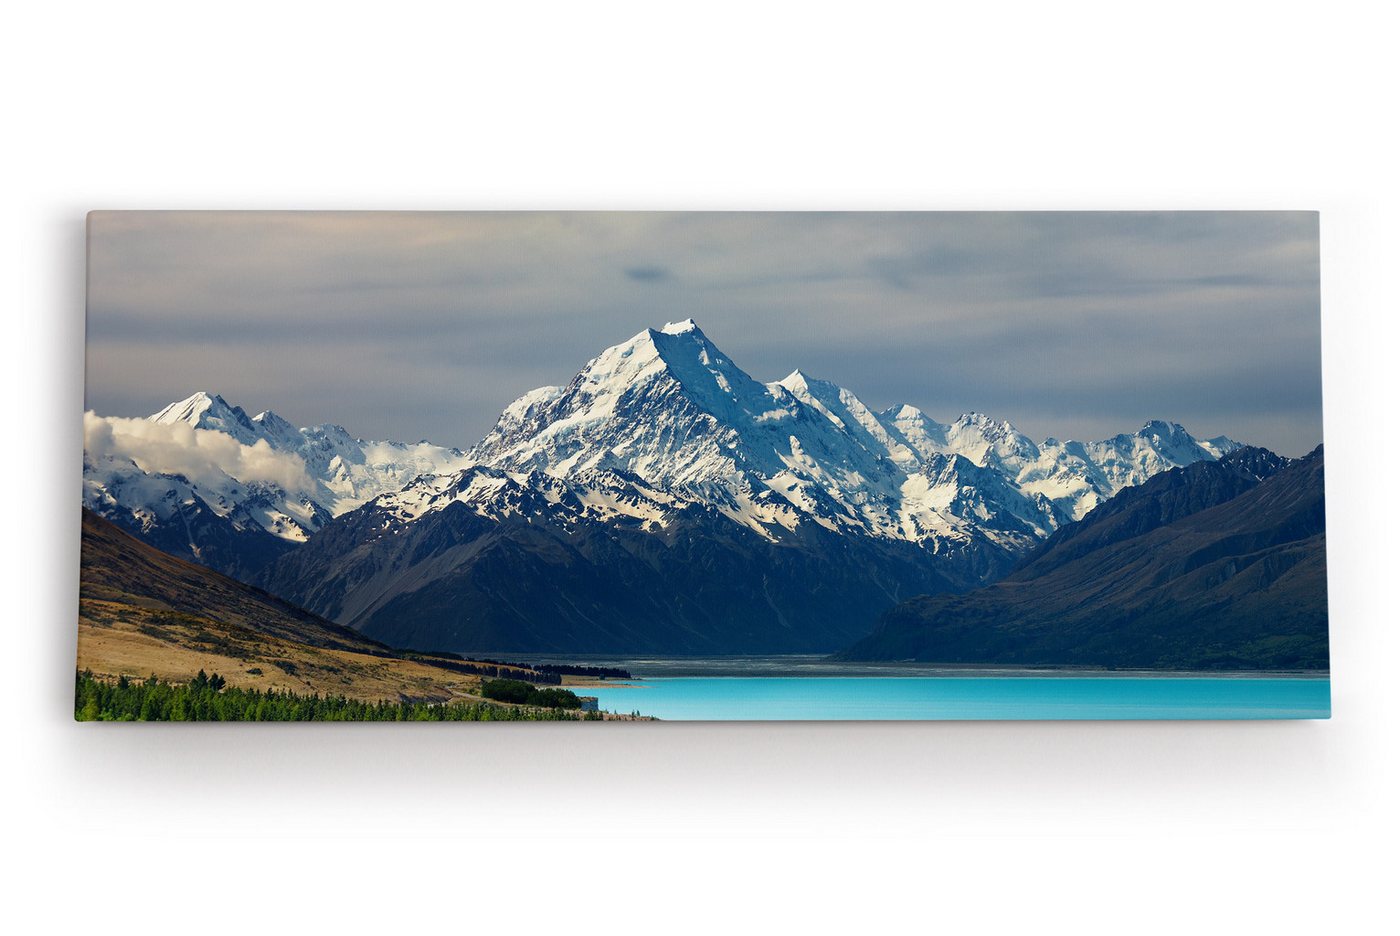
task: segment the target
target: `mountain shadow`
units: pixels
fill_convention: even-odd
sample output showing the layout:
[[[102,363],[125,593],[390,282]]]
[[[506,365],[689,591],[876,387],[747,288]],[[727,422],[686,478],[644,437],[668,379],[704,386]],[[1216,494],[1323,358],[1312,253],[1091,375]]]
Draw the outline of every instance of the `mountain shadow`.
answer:
[[[504,677],[535,682],[560,682],[558,677],[507,664],[485,664],[437,654],[401,652],[203,566],[173,557],[139,540],[86,509],[83,513],[77,666],[105,678],[132,677],[184,682],[201,670],[220,673],[229,686],[342,696],[369,701],[429,701],[476,700],[481,677]]]
[[[874,632],[837,656],[849,660],[908,659],[955,664],[1056,665],[1191,670],[1326,669],[1328,652],[1323,449],[1291,463],[1262,449],[1245,448],[1217,462],[1204,462],[1166,472],[1135,488],[1126,489],[1073,525],[1060,529],[1011,576],[992,586],[959,595],[924,596],[902,603],[884,614]]]
[[[381,641],[404,647],[439,647],[459,651],[715,653],[828,652],[869,631],[880,612],[906,597],[953,587],[937,571],[931,554],[915,544],[841,535],[812,524],[799,528],[777,543],[763,538],[714,511],[694,504],[672,514],[664,530],[594,520],[563,503],[539,501],[527,487],[509,513],[487,517],[460,500],[406,523],[375,502],[341,517],[270,568],[260,581],[266,588]],[[465,491],[492,472],[473,468],[453,484]]]

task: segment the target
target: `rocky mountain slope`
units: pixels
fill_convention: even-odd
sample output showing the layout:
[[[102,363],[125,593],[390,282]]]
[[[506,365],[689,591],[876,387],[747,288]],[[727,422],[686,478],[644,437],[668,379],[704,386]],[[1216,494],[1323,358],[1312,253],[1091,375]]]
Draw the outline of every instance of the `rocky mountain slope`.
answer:
[[[410,444],[358,440],[335,424],[297,429],[270,410],[251,417],[219,396],[201,392],[169,406],[145,420],[103,418],[90,413],[85,417],[84,506],[159,548],[245,580],[307,538],[336,516],[384,492],[395,491],[420,474],[454,470],[468,464],[463,452],[426,443]]]
[[[478,467],[450,477],[426,478],[343,516],[266,571],[261,580],[269,589],[373,636],[399,645],[474,651],[671,652],[780,652],[828,650],[870,629],[875,610],[918,593],[950,589],[926,550],[910,542],[846,535],[814,523],[800,524],[779,539],[760,536],[713,507],[682,499],[610,469],[592,469],[575,481]]]
[[[905,404],[877,412],[848,390],[797,371],[771,384],[755,381],[689,320],[638,334],[593,358],[566,386],[535,389],[507,406],[489,434],[468,452],[434,445],[363,441],[334,425],[298,429],[271,411],[252,416],[216,395],[198,393],[142,420],[86,415],[84,505],[153,545],[271,589],[319,614],[400,645],[473,650],[628,650],[738,652],[834,649],[866,633],[883,610],[911,596],[969,589],[998,580],[1047,539],[1120,491],[1175,467],[1216,459],[1239,447],[1227,438],[1199,441],[1177,425],[1153,420],[1137,432],[1097,442],[1033,442],[1009,423],[970,413],[946,425]]]
[[[902,603],[883,615],[875,632],[840,655],[851,660],[900,659],[983,664],[1053,664],[1184,669],[1326,668],[1328,657],[1323,453],[1321,448],[1293,463],[1261,449],[1244,448],[1218,461],[1175,469],[1122,492],[1075,524],[1061,529],[1018,570],[997,584],[960,595],[925,596]]]
[[[877,414],[848,391],[799,373],[769,385],[754,381],[689,321],[641,333],[592,359],[566,386],[533,390],[506,408],[496,426],[466,457],[474,466],[450,475],[420,478],[336,518],[300,548],[271,565],[258,581],[300,604],[393,643],[470,650],[761,652],[834,649],[868,631],[881,611],[912,595],[965,589],[999,578],[1048,535],[1114,492],[1176,465],[1213,459],[1237,446],[1225,439],[1199,443],[1179,426],[1151,422],[1138,433],[1091,444],[1049,442],[1039,447],[1008,424],[972,414],[946,426],[905,405]]]
[[[564,479],[590,469],[619,469],[692,500],[715,505],[734,521],[770,538],[807,521],[830,529],[922,543],[964,544],[980,537],[1011,553],[1021,553],[1065,521],[1079,518],[1100,501],[1167,468],[1219,457],[1239,446],[1225,438],[1200,443],[1179,426],[1153,420],[1136,433],[1088,444],[1050,440],[1040,447],[1008,423],[969,413],[948,426],[907,405],[876,414],[850,391],[797,371],[777,383],[760,384],[734,364],[690,319],[658,330],[649,329],[592,359],[567,386],[533,390],[508,407],[490,434],[470,452],[471,461],[509,471],[536,471]]]

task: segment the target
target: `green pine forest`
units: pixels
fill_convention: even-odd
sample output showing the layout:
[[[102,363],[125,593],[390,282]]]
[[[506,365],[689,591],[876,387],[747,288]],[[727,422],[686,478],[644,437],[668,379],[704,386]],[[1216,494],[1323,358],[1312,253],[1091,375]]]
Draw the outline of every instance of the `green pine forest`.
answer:
[[[477,702],[428,703],[405,701],[366,702],[333,695],[300,695],[292,692],[228,687],[219,674],[209,675],[202,670],[189,683],[166,683],[155,679],[133,680],[123,676],[114,682],[99,679],[89,671],[77,672],[75,695],[75,718],[80,721],[533,721],[602,719],[597,712],[582,713],[561,708],[523,707]]]

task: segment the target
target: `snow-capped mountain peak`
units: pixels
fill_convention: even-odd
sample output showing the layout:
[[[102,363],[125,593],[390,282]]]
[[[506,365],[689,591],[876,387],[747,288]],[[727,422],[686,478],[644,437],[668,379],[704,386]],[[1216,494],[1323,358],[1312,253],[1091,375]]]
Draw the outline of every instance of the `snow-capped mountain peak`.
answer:
[[[232,409],[221,396],[201,390],[182,400],[170,404],[149,417],[154,423],[171,424],[179,422],[195,425],[207,414],[215,418],[231,415]]]
[[[610,406],[627,391],[657,381],[674,381],[700,405],[718,405],[724,410],[732,409],[732,401],[757,395],[766,397],[766,391],[732,363],[708,338],[691,319],[678,324],[669,324],[661,330],[648,328],[626,341],[608,348],[588,363],[565,391],[576,391],[595,399],[600,407]]]
[[[951,427],[930,418],[918,408],[907,404],[893,406],[879,414],[880,421],[893,435],[922,458],[928,458],[947,451],[948,433]]]
[[[806,390],[811,382],[829,383],[811,377],[799,368],[794,370],[788,375],[779,381],[775,382],[794,392],[802,390]]]
[[[185,506],[207,503],[210,515],[254,527],[283,540],[302,541],[334,518],[372,500],[403,525],[460,503],[487,520],[550,515],[580,523],[625,524],[655,532],[693,509],[736,524],[775,544],[812,535],[811,530],[915,545],[962,567],[961,581],[992,575],[1067,520],[1076,519],[1120,490],[1170,468],[1224,455],[1239,445],[1223,437],[1200,443],[1178,424],[1153,419],[1134,433],[1088,443],[1048,438],[1039,446],[1008,421],[972,411],[945,425],[906,403],[876,413],[850,390],[797,369],[778,381],[762,384],[743,371],[690,319],[644,330],[596,355],[568,383],[529,390],[504,408],[493,430],[468,453],[431,444],[364,441],[334,423],[300,429],[268,409],[251,417],[216,394],[201,391],[150,416],[150,422],[225,434],[246,448],[224,473],[192,480],[109,456],[84,461],[90,502],[110,516],[126,511],[140,523],[177,524]],[[284,474],[240,477],[241,466],[271,462]]]
[[[520,420],[526,418],[532,409],[552,402],[562,395],[565,388],[556,386],[545,386],[527,392],[507,406],[503,412],[502,419]]]
[[[199,391],[158,411],[145,420],[86,416],[84,473],[84,503],[103,516],[155,542],[189,543],[195,551],[194,539],[214,537],[227,544],[246,534],[265,535],[286,543],[301,543],[335,517],[382,493],[398,490],[417,476],[465,468],[468,461],[463,452],[426,443],[366,442],[335,425],[299,429],[269,409],[250,418],[245,410],[215,393]],[[230,571],[247,558],[225,548],[219,552]],[[248,548],[259,555],[270,554],[267,545],[253,541]]]
[[[185,399],[171,404],[149,417],[149,421],[162,425],[184,424],[193,428],[221,432],[232,437],[244,445],[254,445],[261,434],[242,408],[228,404],[221,395],[198,391]]]
[[[271,410],[265,410],[252,417],[252,422],[279,433],[295,432],[296,428],[290,422]]]
[[[669,322],[665,324],[661,330],[662,333],[670,335],[679,335],[694,331],[698,332],[699,328],[696,322],[691,318],[687,318],[679,322],[673,323]]]
[[[676,380],[694,401],[717,415],[731,415],[737,407],[753,417],[772,408],[771,395],[767,389],[734,364],[700,329],[691,318],[679,324],[669,324],[660,331],[651,330],[645,331],[670,377]]]
[[[1043,449],[1008,421],[972,411],[945,425],[906,404],[875,413],[850,390],[797,369],[773,384],[759,384],[716,347],[692,320],[643,331],[595,356],[565,387],[532,390],[508,406],[494,429],[472,453],[473,460],[514,474],[538,472],[566,480],[591,471],[631,472],[652,486],[718,504],[745,525],[768,532],[806,519],[836,529],[859,529],[870,535],[908,538],[964,536],[975,530],[1021,548],[1026,536],[1039,537],[1125,487],[1167,468],[1214,456],[1175,424],[1152,422],[1138,434],[1089,444],[1048,440]]]
[[[1185,433],[1185,429],[1180,424],[1159,419],[1148,419],[1138,433],[1140,435],[1175,435]]]
[[[798,405],[785,390],[777,394],[747,375],[706,337],[692,320],[660,330],[647,329],[595,356],[564,388],[533,390],[510,405],[484,440],[472,451],[476,461],[513,471],[540,470],[562,478],[591,468],[630,471],[655,483],[677,484],[706,483],[734,475],[747,454],[770,463],[774,458],[745,451],[744,441],[762,426],[794,420]]]
[[[798,369],[770,387],[782,387],[801,402],[814,409],[841,430],[851,435],[865,448],[908,470],[916,469],[920,460],[919,452],[890,427],[852,392],[832,382],[812,377]]]
[[[1197,440],[1199,444],[1218,459],[1246,447],[1246,445],[1223,435],[1205,440]]]
[[[1138,437],[1150,441],[1158,445],[1169,445],[1176,446],[1195,445],[1196,441],[1180,424],[1158,419],[1152,419],[1145,422],[1143,426],[1134,434]]]
[[[1039,457],[1040,451],[1033,441],[1018,430],[1009,421],[996,419],[979,413],[966,413],[959,417],[947,430],[945,443],[949,451],[965,456],[975,464],[984,465],[995,463],[1005,466],[1011,473],[1016,473]]]
[[[301,447],[303,439],[301,431],[284,418],[268,409],[251,418],[251,422],[258,432],[273,448],[285,450],[297,450]]]

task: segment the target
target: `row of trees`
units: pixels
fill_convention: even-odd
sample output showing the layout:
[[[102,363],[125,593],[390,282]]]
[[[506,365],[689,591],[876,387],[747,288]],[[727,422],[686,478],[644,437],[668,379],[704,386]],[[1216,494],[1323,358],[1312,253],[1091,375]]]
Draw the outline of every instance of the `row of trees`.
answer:
[[[99,679],[90,671],[80,671],[76,677],[75,716],[80,721],[110,720],[119,721],[487,721],[510,720],[572,720],[579,717],[563,708],[517,708],[485,703],[366,702],[333,695],[298,694],[287,691],[227,687],[222,677],[201,672],[188,683],[164,683],[153,676],[143,681],[121,677],[115,682]],[[578,709],[577,697],[569,694],[575,701],[571,708]],[[595,713],[583,713],[585,718],[595,717]]]
[[[630,680],[634,677],[624,668],[560,664],[528,664],[530,668],[542,673],[586,677],[620,679]]]
[[[553,688],[541,689],[523,681],[508,679],[490,679],[482,681],[481,694],[486,698],[498,701],[556,709],[580,709],[581,701],[578,696],[568,690]]]

